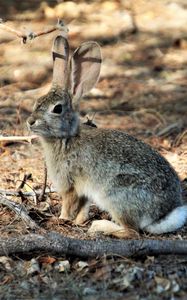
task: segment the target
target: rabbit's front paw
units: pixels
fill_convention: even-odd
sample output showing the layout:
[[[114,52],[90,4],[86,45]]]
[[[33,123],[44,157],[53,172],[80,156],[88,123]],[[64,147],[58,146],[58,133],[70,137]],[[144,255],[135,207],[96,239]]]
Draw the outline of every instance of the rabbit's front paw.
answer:
[[[88,218],[89,212],[89,203],[86,198],[86,201],[82,206],[79,211],[74,221],[75,224],[80,225],[84,223]],[[85,199],[84,200],[85,202]]]
[[[72,221],[73,219],[73,218],[69,213],[68,215],[67,211],[63,210],[63,209],[62,207],[61,213],[59,217],[59,219],[68,220]]]
[[[78,198],[75,190],[73,189],[70,190],[64,194],[62,196],[63,201],[61,210],[60,219],[69,220],[73,221],[76,217],[79,211],[79,198]]]
[[[82,225],[88,218],[88,213],[87,213],[80,211],[76,218],[75,217],[74,223],[77,225]]]

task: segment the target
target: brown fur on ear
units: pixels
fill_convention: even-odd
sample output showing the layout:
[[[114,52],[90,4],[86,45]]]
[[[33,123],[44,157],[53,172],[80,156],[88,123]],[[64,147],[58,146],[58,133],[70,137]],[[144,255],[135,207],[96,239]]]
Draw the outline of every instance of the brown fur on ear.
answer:
[[[55,38],[52,50],[53,64],[53,77],[52,86],[58,86],[62,88],[66,88],[68,79],[68,68],[69,50],[69,46],[68,42],[66,38],[60,35]]]
[[[102,59],[101,56],[100,46],[95,42],[90,41],[92,42],[87,42],[82,44],[79,48],[76,49],[71,59],[71,86],[73,97],[73,101],[74,105],[78,106],[79,102],[78,102],[81,96],[91,90],[92,88],[96,83],[99,77]]]

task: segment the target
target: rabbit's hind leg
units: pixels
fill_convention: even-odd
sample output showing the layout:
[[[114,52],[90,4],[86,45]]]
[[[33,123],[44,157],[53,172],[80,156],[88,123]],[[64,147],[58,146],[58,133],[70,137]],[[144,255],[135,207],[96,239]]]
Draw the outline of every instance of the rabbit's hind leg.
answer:
[[[107,220],[95,220],[97,221],[93,221],[91,226],[88,231],[88,233],[92,235],[93,234],[99,233],[99,232],[104,234],[105,235],[111,235],[118,238],[131,239],[135,238],[139,238],[139,235],[137,231],[127,226],[124,226],[118,225],[115,223],[111,221]]]

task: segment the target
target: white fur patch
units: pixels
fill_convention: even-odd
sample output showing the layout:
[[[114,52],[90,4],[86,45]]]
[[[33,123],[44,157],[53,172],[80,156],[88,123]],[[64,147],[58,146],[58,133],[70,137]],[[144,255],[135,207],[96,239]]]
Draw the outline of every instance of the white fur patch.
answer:
[[[109,235],[112,234],[117,231],[124,230],[124,228],[123,227],[118,225],[111,221],[107,220],[95,220],[94,222],[93,220],[91,227],[89,228],[88,233],[93,234],[98,233],[96,232],[101,232],[105,234],[105,235]]]
[[[154,234],[158,234],[170,232],[175,231],[182,227],[185,223],[187,219],[187,205],[185,205],[176,208],[163,219],[161,220],[157,223],[153,223],[141,229]]]

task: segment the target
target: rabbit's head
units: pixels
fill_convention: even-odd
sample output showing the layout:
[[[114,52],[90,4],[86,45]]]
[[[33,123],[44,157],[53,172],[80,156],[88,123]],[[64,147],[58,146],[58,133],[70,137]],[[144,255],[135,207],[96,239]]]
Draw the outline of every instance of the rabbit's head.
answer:
[[[67,39],[62,36],[57,36],[54,42],[52,53],[54,66],[53,67],[53,77],[52,86],[48,94],[42,97],[37,100],[32,114],[27,121],[29,129],[39,135],[48,138],[56,137],[57,138],[67,138],[77,134],[79,127],[79,118],[78,114],[79,108],[79,103],[81,96],[88,92],[94,86],[98,79],[100,71],[101,61],[101,54],[99,45],[95,42],[88,42],[84,43],[78,48],[74,52],[70,60],[69,59],[69,47]]]

